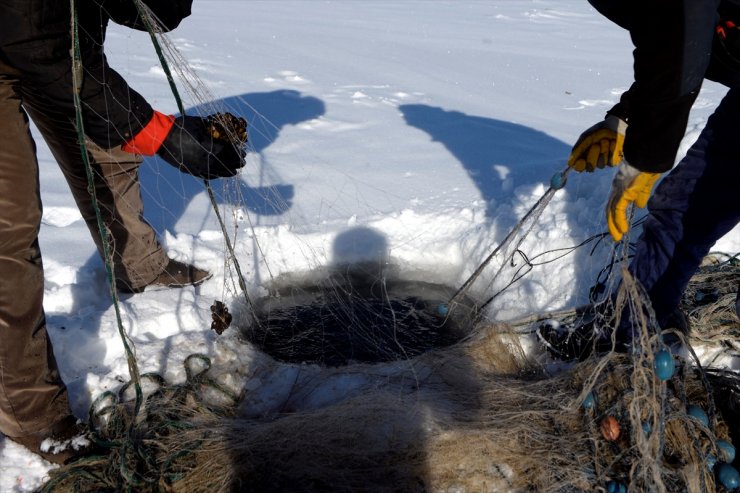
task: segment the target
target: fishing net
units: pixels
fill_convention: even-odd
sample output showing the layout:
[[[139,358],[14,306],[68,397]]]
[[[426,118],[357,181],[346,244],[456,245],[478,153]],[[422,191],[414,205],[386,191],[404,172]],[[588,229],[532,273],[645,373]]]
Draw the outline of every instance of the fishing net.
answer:
[[[592,253],[605,247],[602,232],[576,245],[527,256],[525,252],[542,241],[527,239],[568,172],[556,174],[538,199],[524,205],[511,232],[487,258],[485,240],[471,248],[471,257],[486,259],[459,288],[443,281],[457,277],[396,270],[383,236],[370,228],[357,228],[331,251],[325,236],[304,237],[293,251],[271,250],[285,231],[258,232],[277,216],[299,227],[312,222],[291,207],[291,196],[268,171],[243,175],[261,186],[246,188],[230,183],[208,194],[224,240],[224,282],[221,299],[213,302],[211,327],[225,338],[215,358],[194,354],[184,361],[185,380],[175,385],[157,374],[132,372],[132,380],[117,392],[104,392],[91,406],[89,419],[101,453],[51,471],[43,491],[283,491],[288,492],[359,491],[426,491],[443,492],[518,491],[722,491],[715,471],[730,459],[723,444],[737,443],[739,379],[736,373],[702,369],[691,344],[711,347],[713,363],[737,357],[738,322],[729,293],[740,277],[736,258],[722,258],[703,267],[687,291],[683,306],[695,328],[691,336],[674,332],[675,345],[664,342],[641,287],[618,268],[630,249],[597,254],[586,269],[600,280],[601,287],[591,292],[596,299],[621,282],[614,310],[629,312],[635,336],[630,351],[598,353],[579,363],[548,362],[544,351],[533,351],[533,327],[546,318],[569,319],[573,311],[543,314],[507,323],[497,322],[491,303],[535,267],[553,262],[588,244]],[[188,113],[248,115],[250,159],[263,159],[260,146],[274,138],[278,126],[258,112],[245,97],[220,102],[205,87],[142,3],[138,2],[171,74],[193,103]],[[363,204],[358,193],[344,192],[345,181],[318,221],[321,225],[355,216]],[[177,179],[162,180],[155,192],[165,214],[175,213],[166,196],[190,197]],[[214,130],[237,145],[245,141],[239,124],[217,120]],[[306,119],[322,113],[316,103],[291,93]],[[672,367],[669,376],[656,375],[656,362]],[[247,261],[248,285],[237,260]],[[276,256],[286,272],[273,272]],[[228,197],[229,208],[217,204],[219,197]]]
[[[427,282],[406,280],[372,266],[355,265],[327,272],[317,270],[298,281],[291,276],[279,279],[272,285],[270,294],[255,301],[254,322],[241,329],[245,339],[278,360],[286,362],[313,363],[330,366],[343,366],[353,362],[372,363],[412,358],[431,349],[449,346],[469,335],[471,324],[476,317],[472,300],[452,314],[440,312],[455,291],[448,286]]]
[[[402,363],[353,363],[340,367],[313,365],[304,380],[329,387],[358,373],[365,376],[359,383],[319,405],[287,395],[269,411],[256,415],[245,382],[223,385],[217,375],[230,372],[211,367],[207,358],[194,356],[186,362],[188,378],[182,385],[168,385],[160,379],[146,378],[147,397],[141,414],[134,416],[126,387],[118,394],[103,394],[91,411],[101,444],[109,450],[106,456],[85,459],[54,471],[45,491],[327,491],[622,491],[724,491],[713,470],[727,460],[725,445],[737,440],[740,405],[740,378],[736,373],[702,369],[694,359],[680,357],[677,347],[665,347],[652,322],[642,292],[626,273],[619,297],[623,306],[636,306],[634,327],[639,331],[631,354],[611,352],[557,369],[539,364],[521,349],[521,331],[509,324],[478,323],[463,340],[446,348],[427,351]],[[740,266],[708,266],[716,279],[729,281],[740,272]],[[670,354],[671,374],[658,376],[656,361],[665,350]],[[701,288],[706,272],[699,273],[686,298]],[[738,341],[731,330],[724,333],[726,342],[737,345]],[[291,365],[268,359],[272,368]]]
[[[705,261],[693,278],[682,299],[681,307],[688,315],[693,330],[692,335],[696,340],[704,343],[724,346],[725,351],[733,351],[736,356],[740,350],[737,343],[740,336],[740,327],[737,322],[737,315],[734,310],[737,293],[737,288],[740,284],[740,271],[737,266],[740,262],[737,255],[733,256],[721,254],[715,254],[707,257]]]

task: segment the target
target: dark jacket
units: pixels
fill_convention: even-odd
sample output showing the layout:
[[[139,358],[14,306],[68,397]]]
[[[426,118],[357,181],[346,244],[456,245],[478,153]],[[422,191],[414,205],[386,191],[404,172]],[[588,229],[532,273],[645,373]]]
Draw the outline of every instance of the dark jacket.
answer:
[[[84,68],[81,96],[86,135],[102,148],[112,148],[130,140],[151,118],[153,111],[148,102],[139,94],[129,87],[125,80],[109,66],[103,51],[105,32],[109,19],[135,29],[145,29],[132,0],[76,0],[82,63]],[[70,33],[72,15],[69,0],[0,0],[0,59],[20,74],[22,91],[29,91],[68,114],[73,119],[75,114],[72,78],[72,37]],[[183,18],[189,15],[192,0],[144,0],[168,29],[176,27]]]
[[[609,111],[629,121],[624,148],[625,160],[642,171],[664,172],[672,168],[681,141],[685,133],[690,110],[706,77],[732,87],[740,87],[740,64],[734,66],[717,43],[716,30],[721,16],[735,15],[740,0],[588,0],[594,7],[611,20],[629,31],[634,45],[634,83],[622,97],[620,103]]]

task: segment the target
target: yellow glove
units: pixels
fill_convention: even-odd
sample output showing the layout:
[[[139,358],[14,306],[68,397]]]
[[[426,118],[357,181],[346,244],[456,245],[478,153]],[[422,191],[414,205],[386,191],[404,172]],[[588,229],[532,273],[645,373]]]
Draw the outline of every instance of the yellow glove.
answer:
[[[620,241],[625,233],[629,230],[629,224],[627,218],[627,208],[632,203],[639,208],[644,208],[647,204],[653,187],[660,176],[660,173],[643,172],[630,165],[626,161],[622,161],[614,178],[606,210],[608,229],[614,241]]]
[[[601,168],[618,165],[623,160],[623,146],[627,125],[625,121],[613,115],[608,115],[605,120],[596,124],[584,132],[575,143],[567,164],[577,172],[587,171],[592,172],[597,168]]]

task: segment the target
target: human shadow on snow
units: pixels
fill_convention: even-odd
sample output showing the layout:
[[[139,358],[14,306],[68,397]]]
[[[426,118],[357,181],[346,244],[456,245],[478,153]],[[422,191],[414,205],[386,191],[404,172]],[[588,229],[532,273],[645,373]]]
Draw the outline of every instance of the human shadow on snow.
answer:
[[[257,155],[258,159],[249,159],[246,168],[253,168],[253,161],[258,161],[259,170],[245,169],[246,174],[257,179],[259,183],[249,184],[244,177],[230,181],[214,180],[212,187],[218,203],[223,204],[238,199],[238,205],[257,215],[272,216],[284,214],[292,205],[294,185],[286,183],[279,183],[280,179],[264,158],[263,153],[279,136],[281,130],[288,125],[295,125],[324,115],[325,105],[320,99],[302,94],[293,90],[277,90],[272,92],[252,93],[228,98],[188,109],[186,113],[191,115],[208,114],[215,108],[223,108],[249,121],[248,132],[249,136],[248,151]],[[204,185],[202,180],[183,173],[160,159],[147,159],[139,173],[146,218],[158,232],[175,231],[176,224],[193,198],[204,193]],[[266,178],[272,183],[264,184]]]
[[[527,184],[532,184],[546,180],[560,167],[559,161],[563,161],[570,149],[567,144],[540,131],[521,125],[491,118],[470,115],[437,107],[419,104],[409,104],[398,106],[407,124],[426,132],[434,142],[440,142],[460,162],[480,192],[486,204],[486,217],[492,219],[500,206],[511,202],[516,187]]]
[[[546,189],[552,175],[564,168],[571,146],[541,131],[523,125],[487,117],[476,116],[457,111],[421,104],[409,104],[398,106],[406,123],[427,133],[432,141],[441,143],[460,163],[478,189],[486,205],[486,219],[495,230],[495,238],[501,242],[522,217],[512,208],[520,202],[517,198],[517,188],[528,185],[545,184]],[[575,252],[575,286],[584,289],[595,282],[594,262],[585,257],[591,252],[582,249]],[[576,223],[579,211],[570,199],[565,206],[567,231],[582,231],[582,226]],[[472,259],[473,262],[482,262],[486,256],[497,245],[489,245],[480,259]],[[573,293],[568,306],[583,298],[583,293]],[[524,254],[535,254],[548,249],[544,247]],[[522,263],[520,257],[515,257],[515,262]],[[534,286],[529,286],[534,296]],[[579,238],[574,244],[586,238]],[[538,231],[536,225],[533,234]]]

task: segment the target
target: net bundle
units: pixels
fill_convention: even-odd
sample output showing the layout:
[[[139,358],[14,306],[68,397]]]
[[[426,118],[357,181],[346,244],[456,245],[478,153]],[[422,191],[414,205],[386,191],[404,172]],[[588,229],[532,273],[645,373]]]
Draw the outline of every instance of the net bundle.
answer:
[[[322,406],[293,404],[256,417],[242,405],[248,390],[235,393],[219,385],[206,358],[193,356],[186,363],[188,378],[185,384],[171,385],[152,377],[143,410],[135,417],[124,389],[106,405],[96,404],[93,417],[101,444],[108,449],[105,456],[90,458],[54,471],[44,491],[382,491],[530,491],[553,492],[590,491],[729,491],[718,481],[717,468],[730,461],[727,445],[737,442],[740,402],[740,376],[729,371],[703,370],[696,360],[681,357],[658,337],[640,288],[626,274],[617,301],[631,310],[637,335],[631,353],[609,352],[553,371],[534,361],[525,353],[511,325],[478,323],[466,339],[450,347],[427,352],[402,363],[350,364],[342,368],[317,368],[312,380],[361,374],[378,376]],[[671,367],[670,375],[656,371],[665,352]],[[737,275],[737,268],[724,268],[726,277]],[[699,287],[694,282],[688,296]]]

